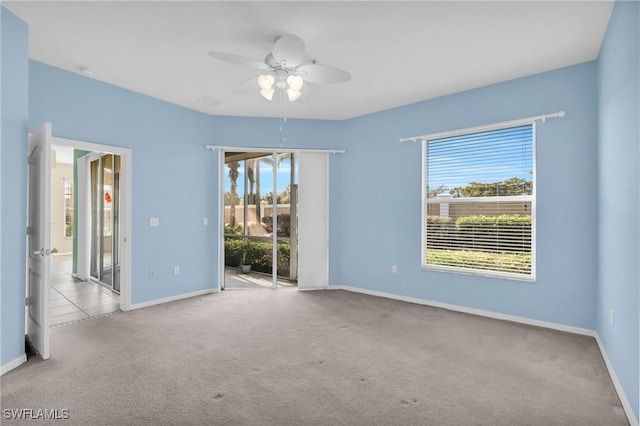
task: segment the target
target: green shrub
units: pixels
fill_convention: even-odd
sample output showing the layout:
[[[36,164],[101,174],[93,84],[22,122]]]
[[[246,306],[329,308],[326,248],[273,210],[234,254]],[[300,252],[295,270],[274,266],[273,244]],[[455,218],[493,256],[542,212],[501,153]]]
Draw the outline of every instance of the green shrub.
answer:
[[[450,225],[453,223],[452,218],[448,217],[438,216],[427,216],[427,224],[438,225]]]
[[[456,234],[455,224],[451,217],[431,216],[427,216],[427,248],[434,248],[446,246],[450,246]]]
[[[499,216],[484,216],[480,215],[472,216],[466,216],[458,218],[455,225],[459,228],[475,226],[480,227],[504,228],[505,227],[530,227],[531,223],[531,216],[527,215],[508,215],[504,214]]]
[[[456,222],[456,230],[458,234],[458,239],[459,247],[484,251],[491,251],[500,252],[504,251],[519,252],[531,252],[531,216],[525,215],[515,215],[483,216],[479,215],[477,216],[467,216],[458,218]]]
[[[267,273],[272,273],[272,242],[268,241],[258,241],[248,240],[245,259],[245,262],[252,265],[252,270]],[[243,238],[227,238],[225,241],[225,266],[237,268],[240,264],[242,260],[243,250]],[[278,242],[277,249],[278,275],[288,277],[290,266],[290,246],[288,242]]]
[[[436,265],[462,267],[495,271],[517,273],[528,275],[531,271],[531,253],[494,253],[478,251],[427,249],[427,264],[432,265]]]
[[[531,216],[518,215],[487,216],[478,215],[460,217],[454,223],[451,218],[436,216],[427,216],[427,248],[437,248],[449,247],[455,249],[462,249],[492,252],[531,252]]]
[[[236,267],[241,264],[243,249],[243,242],[242,238],[225,238],[225,266],[229,266]]]
[[[224,229],[224,233],[228,235],[242,234],[242,224],[231,225],[229,224],[225,224]]]

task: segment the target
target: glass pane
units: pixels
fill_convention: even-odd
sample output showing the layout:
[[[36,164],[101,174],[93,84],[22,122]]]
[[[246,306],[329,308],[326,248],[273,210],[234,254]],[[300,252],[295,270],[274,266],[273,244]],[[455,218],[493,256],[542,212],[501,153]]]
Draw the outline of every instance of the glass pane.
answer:
[[[113,217],[113,155],[105,155],[103,158],[103,169],[102,174],[103,188],[102,195],[103,205],[102,220],[103,242],[102,248],[103,254],[102,276],[101,281],[109,285],[112,285],[112,247],[113,239],[112,235]]]
[[[94,278],[99,279],[99,273],[100,237],[98,234],[98,225],[100,206],[99,198],[98,194],[100,194],[99,169],[99,160],[95,160],[90,163],[90,176],[91,198],[91,251],[90,274]]]
[[[113,219],[113,227],[112,231],[113,245],[113,290],[120,292],[120,259],[119,240],[120,218],[119,212],[120,210],[120,179],[121,157],[117,155],[114,156],[113,183],[112,205]]]
[[[243,276],[241,275],[242,267],[246,259],[246,240],[244,236],[244,186],[245,174],[244,161],[239,161],[234,159],[225,163],[224,225],[225,265],[225,289],[250,288]],[[226,156],[231,157],[230,153]]]
[[[296,228],[297,218],[297,167],[295,154],[281,154],[278,169],[278,180],[277,235],[278,239],[277,262],[278,286],[285,287],[291,287],[296,285],[297,275],[297,232]]]
[[[273,179],[273,155],[269,154],[255,159],[256,181],[260,183],[256,186],[257,190],[255,194],[251,195],[256,202],[259,197],[260,210],[258,215],[260,218],[259,224],[252,229],[253,260],[256,272],[263,275],[264,286],[269,288],[273,286],[273,269],[274,265],[273,258]],[[254,201],[254,209],[257,205]]]
[[[73,208],[74,210],[73,201],[73,181],[69,179],[65,178],[64,182],[64,235],[67,239],[73,236]]]
[[[533,157],[533,125],[522,126],[432,140],[427,142],[425,164],[426,206],[425,231],[426,264],[431,265],[527,275],[532,275],[532,212],[535,201],[532,196],[534,180]]]

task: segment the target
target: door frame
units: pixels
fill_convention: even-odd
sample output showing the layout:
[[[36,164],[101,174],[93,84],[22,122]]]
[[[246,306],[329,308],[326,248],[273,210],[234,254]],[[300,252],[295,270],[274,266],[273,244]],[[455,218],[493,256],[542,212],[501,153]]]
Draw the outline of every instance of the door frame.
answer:
[[[132,150],[125,148],[88,142],[57,137],[53,136],[52,141],[53,145],[67,146],[86,151],[119,155],[121,159],[120,198],[120,229],[119,242],[121,259],[120,274],[120,310],[127,311],[131,309],[131,302],[132,238],[132,200],[133,196],[132,175]],[[83,238],[78,238],[77,254],[78,258],[77,269],[77,278],[87,280],[89,276],[90,242],[90,203],[88,179],[89,154],[86,158],[82,157],[77,161],[78,175],[78,206],[83,205],[83,208],[78,210],[78,228],[84,230],[77,233]]]
[[[218,286],[218,291],[226,287],[225,276],[225,248],[224,244],[225,240],[224,231],[225,205],[225,155],[227,151],[231,152],[260,152],[266,155],[271,154],[273,160],[273,164],[276,164],[276,157],[279,153],[286,152],[296,152],[289,150],[273,150],[269,151],[259,150],[255,151],[251,150],[239,148],[235,151],[226,147],[219,150],[220,160],[220,184],[219,188],[220,194],[219,198],[220,204],[219,208],[220,226],[219,242],[220,254],[219,258],[220,276]],[[272,262],[276,267],[272,269],[271,278],[272,276],[272,284],[271,289],[277,289],[277,233],[275,230],[277,229],[277,196],[274,195],[272,205],[272,228],[274,231],[272,237]],[[277,194],[277,169],[274,165],[272,172],[272,194]],[[246,174],[243,179],[244,185],[244,194],[247,190]],[[245,205],[245,219],[246,217],[246,203]]]

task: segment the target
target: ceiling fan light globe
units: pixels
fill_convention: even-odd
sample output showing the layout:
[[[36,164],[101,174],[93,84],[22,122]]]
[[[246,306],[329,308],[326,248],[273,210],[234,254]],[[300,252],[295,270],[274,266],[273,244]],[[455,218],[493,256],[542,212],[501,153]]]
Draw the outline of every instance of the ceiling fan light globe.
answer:
[[[270,101],[273,99],[273,94],[274,96],[275,89],[271,88],[266,88],[268,89],[262,89],[260,90],[260,94],[265,98]]]
[[[266,74],[268,75],[261,75],[258,77],[258,81],[259,87],[263,90],[267,90],[272,89],[275,79],[273,75],[270,75]]]
[[[289,101],[292,102],[296,101],[301,95],[301,93],[299,90],[287,89],[287,93]]]
[[[287,78],[287,82],[289,86],[290,89],[296,91],[300,91],[304,83],[304,81],[301,76],[295,75],[289,75]]]

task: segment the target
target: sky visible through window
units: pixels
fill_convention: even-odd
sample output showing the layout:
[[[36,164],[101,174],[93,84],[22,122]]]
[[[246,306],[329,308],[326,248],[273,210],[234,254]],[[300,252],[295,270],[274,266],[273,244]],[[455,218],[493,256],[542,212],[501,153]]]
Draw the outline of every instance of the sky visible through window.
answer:
[[[466,186],[472,182],[483,183],[491,183],[500,182],[513,178],[529,181],[533,179],[533,125],[515,127],[472,134],[432,140],[428,141],[427,168],[427,184],[430,191],[442,186],[447,189],[442,193],[448,194],[453,188]]]
[[[277,187],[280,195],[290,183],[291,164],[289,158],[280,161],[279,166],[277,169]],[[273,181],[272,176],[273,170],[271,165],[261,162],[260,167],[260,191],[262,196],[272,191]],[[244,176],[245,172],[244,161],[240,161],[240,166],[238,170],[239,174],[237,181],[237,187],[236,191],[239,197],[244,196]],[[228,173],[229,169],[225,166],[225,192],[230,191],[231,187],[230,179]]]

